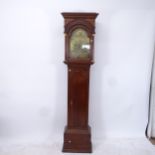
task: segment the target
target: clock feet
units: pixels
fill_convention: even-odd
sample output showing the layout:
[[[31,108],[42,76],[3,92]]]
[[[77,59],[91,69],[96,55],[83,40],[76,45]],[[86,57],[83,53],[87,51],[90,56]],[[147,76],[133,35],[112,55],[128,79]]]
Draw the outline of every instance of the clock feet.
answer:
[[[90,131],[90,127],[87,129],[68,129],[66,126],[64,136],[64,141],[63,150],[61,151],[65,152],[82,153],[90,153],[92,152],[91,135]]]

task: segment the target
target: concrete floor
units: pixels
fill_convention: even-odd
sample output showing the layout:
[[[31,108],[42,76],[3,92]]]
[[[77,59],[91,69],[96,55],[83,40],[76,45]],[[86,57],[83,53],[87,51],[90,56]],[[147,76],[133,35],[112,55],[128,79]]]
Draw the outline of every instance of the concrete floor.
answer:
[[[92,155],[155,155],[155,145],[154,145],[146,139],[144,138],[138,138],[136,139],[108,139],[100,140],[93,142],[93,151]],[[32,144],[28,144],[20,145],[22,144],[16,145],[7,145],[1,144],[0,147],[0,155],[63,155],[64,153],[61,152],[62,146],[62,142],[54,142],[53,140],[53,142],[46,144],[38,144],[36,145]],[[73,153],[66,153],[64,154],[67,155],[73,155]],[[77,155],[77,153],[74,153],[74,155]]]

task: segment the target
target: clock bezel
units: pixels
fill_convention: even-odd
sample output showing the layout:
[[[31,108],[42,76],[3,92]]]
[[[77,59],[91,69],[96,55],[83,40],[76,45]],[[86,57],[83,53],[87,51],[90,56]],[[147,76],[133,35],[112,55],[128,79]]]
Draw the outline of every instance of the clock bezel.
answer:
[[[85,26],[81,25],[77,25],[73,27],[72,28],[68,33],[68,34],[65,35],[66,45],[66,47],[65,52],[66,50],[65,59],[66,61],[72,63],[70,62],[74,63],[73,62],[77,63],[75,62],[80,63],[88,63],[93,61],[93,48],[94,44],[93,41],[94,39],[92,34],[88,30]],[[72,36],[72,33],[76,30],[78,29],[81,29],[85,31],[86,32],[88,37],[89,37],[90,41],[90,46],[89,55],[88,59],[71,58],[70,55],[70,40]]]

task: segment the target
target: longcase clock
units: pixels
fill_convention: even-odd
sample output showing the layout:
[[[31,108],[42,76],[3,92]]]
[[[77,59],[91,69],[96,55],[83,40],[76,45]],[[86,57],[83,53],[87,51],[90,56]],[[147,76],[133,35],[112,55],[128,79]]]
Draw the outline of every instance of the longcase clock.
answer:
[[[66,12],[61,14],[64,18],[65,38],[65,62],[68,67],[68,108],[67,125],[65,128],[64,137],[63,152],[69,152],[90,153],[92,152],[91,135],[91,131],[88,122],[89,88],[89,75],[90,65],[94,63],[94,44],[95,24],[95,20],[98,14],[96,13],[70,13]]]

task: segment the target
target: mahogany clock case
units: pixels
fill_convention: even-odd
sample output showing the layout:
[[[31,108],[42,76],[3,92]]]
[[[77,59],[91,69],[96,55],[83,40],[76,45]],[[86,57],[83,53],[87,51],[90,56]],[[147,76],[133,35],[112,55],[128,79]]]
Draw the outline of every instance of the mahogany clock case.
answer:
[[[95,24],[95,20],[98,14],[96,13],[72,13],[74,12],[68,13],[61,13],[64,18],[65,48],[65,61],[63,61],[67,64],[68,72],[68,107],[67,120],[67,124],[65,128],[64,137],[63,152],[69,152],[88,153],[92,153],[91,134],[91,130],[88,124],[88,120],[89,98],[89,77],[90,65],[94,63],[94,44]]]

